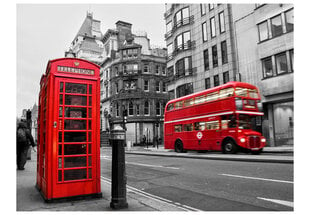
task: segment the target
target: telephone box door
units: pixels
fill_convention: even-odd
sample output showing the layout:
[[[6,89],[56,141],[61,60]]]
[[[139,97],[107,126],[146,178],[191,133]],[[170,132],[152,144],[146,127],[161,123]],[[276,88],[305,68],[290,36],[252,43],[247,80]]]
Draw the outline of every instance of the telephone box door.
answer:
[[[53,172],[54,180],[53,198],[57,198],[70,195],[70,196],[83,195],[100,192],[100,184],[96,181],[99,176],[100,166],[96,156],[100,149],[97,118],[99,113],[97,109],[96,93],[97,89],[96,81],[60,78],[56,78],[56,99],[55,106],[54,137],[56,143],[53,149],[57,155],[53,161]]]

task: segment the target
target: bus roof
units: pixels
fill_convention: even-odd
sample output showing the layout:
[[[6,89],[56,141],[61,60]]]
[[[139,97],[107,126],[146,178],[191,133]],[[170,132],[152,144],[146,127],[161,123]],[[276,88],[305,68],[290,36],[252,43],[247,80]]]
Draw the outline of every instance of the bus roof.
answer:
[[[203,95],[207,93],[211,93],[219,90],[231,87],[242,87],[250,89],[257,89],[257,87],[248,83],[242,82],[230,81],[232,82],[225,83],[227,84],[220,85],[216,87],[211,88],[198,92],[181,97],[168,101],[167,105],[171,103],[173,103],[179,101],[186,100],[186,99],[198,96]]]

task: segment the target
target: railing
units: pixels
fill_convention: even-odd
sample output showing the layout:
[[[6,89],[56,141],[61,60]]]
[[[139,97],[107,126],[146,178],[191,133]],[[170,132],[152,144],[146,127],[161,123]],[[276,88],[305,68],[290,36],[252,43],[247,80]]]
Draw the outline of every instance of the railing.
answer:
[[[192,16],[194,15],[190,16],[178,21],[179,22],[175,22],[171,30],[166,33],[165,35],[165,39],[167,39],[172,36],[173,33],[179,28],[186,25],[194,23],[194,16]]]
[[[195,41],[187,41],[187,42],[182,44],[175,48],[172,55],[175,56],[182,52],[187,50],[191,50],[195,48]]]

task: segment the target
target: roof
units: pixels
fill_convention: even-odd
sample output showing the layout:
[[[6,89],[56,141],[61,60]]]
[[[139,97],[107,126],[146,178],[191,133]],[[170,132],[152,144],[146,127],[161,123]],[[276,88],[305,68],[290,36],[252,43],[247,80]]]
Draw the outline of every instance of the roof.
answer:
[[[103,52],[103,48],[100,48],[98,44],[95,41],[95,40],[87,38],[85,38],[85,40],[81,43],[80,48],[82,50],[87,50],[96,52],[101,53]]]
[[[93,22],[100,22],[100,21],[93,19],[92,15],[91,13],[87,13],[87,15],[85,19],[78,32],[73,41],[79,36],[83,36],[94,37],[94,35],[92,33],[92,26]]]

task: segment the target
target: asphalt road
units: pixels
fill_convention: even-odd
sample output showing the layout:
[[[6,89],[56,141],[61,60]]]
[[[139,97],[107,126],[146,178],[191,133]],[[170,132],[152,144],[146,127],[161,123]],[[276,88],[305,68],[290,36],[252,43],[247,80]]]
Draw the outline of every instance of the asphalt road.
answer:
[[[227,161],[194,159],[190,158],[160,157],[141,155],[126,154],[127,189],[132,188],[151,198],[156,198],[165,200],[188,210],[215,211],[293,211],[293,164],[284,164],[249,162]],[[107,179],[111,179],[111,149],[105,149],[101,155],[101,175]]]

